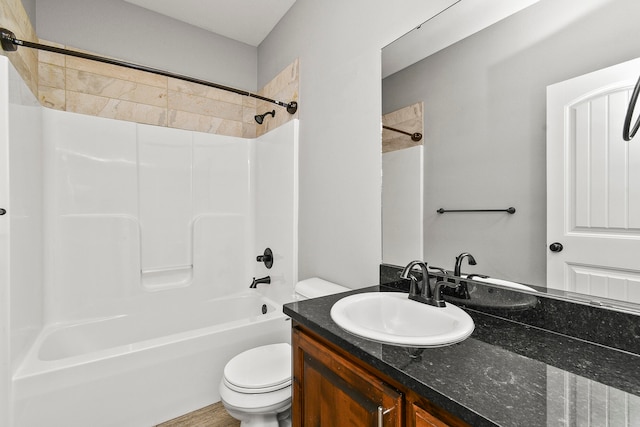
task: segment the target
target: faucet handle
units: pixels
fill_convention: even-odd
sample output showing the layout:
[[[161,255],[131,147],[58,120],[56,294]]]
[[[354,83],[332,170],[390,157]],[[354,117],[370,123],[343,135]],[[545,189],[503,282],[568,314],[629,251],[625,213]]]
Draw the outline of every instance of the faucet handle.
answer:
[[[256,257],[256,261],[259,262],[263,262],[267,269],[270,269],[273,265],[273,253],[271,249],[267,247],[264,251],[263,255],[259,255]]]
[[[409,274],[408,277],[410,281],[410,287],[409,294],[413,296],[415,296],[420,295],[421,291],[418,281],[413,274]]]
[[[440,307],[444,307],[446,306],[445,302],[442,298],[442,289],[445,287],[456,289],[459,285],[446,281],[437,281],[435,285],[433,297],[433,305]]]
[[[450,274],[450,272],[449,272],[443,268],[434,266],[427,267],[431,270],[435,270],[430,272],[431,273],[429,274],[437,279],[442,279],[446,277],[446,276]]]

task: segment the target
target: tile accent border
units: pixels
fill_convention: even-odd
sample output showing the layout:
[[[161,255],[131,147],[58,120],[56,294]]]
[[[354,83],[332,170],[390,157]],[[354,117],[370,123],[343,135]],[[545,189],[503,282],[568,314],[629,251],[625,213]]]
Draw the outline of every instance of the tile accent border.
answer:
[[[44,51],[39,51],[39,63],[38,96],[42,105],[59,110],[186,130],[249,138],[254,138],[297,117],[297,113],[292,116],[283,108],[234,93],[169,77],[161,76],[145,72]],[[259,94],[269,97],[298,101],[298,61],[296,60],[262,89]],[[265,120],[265,124],[258,126],[254,119],[258,104],[268,104],[265,108],[276,108],[276,120]],[[43,43],[65,48],[69,47],[45,41]]]
[[[7,56],[42,105],[53,109],[173,128],[247,138],[254,138],[298,117],[298,113],[291,115],[284,108],[251,98],[209,87],[149,73],[49,52],[22,47],[13,53],[0,50],[0,55]],[[0,22],[3,27],[15,32],[17,38],[74,50],[79,49],[39,39],[20,0],[1,0],[0,5]],[[260,90],[258,94],[286,102],[299,101],[299,63],[297,59]],[[270,111],[276,109],[276,118],[267,117],[263,125],[257,125],[253,117],[258,112]]]

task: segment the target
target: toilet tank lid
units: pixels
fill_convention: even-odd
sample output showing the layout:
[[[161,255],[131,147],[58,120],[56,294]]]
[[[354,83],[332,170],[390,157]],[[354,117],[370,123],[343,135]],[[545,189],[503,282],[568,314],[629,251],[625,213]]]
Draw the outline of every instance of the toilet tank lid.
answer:
[[[324,296],[344,292],[352,290],[350,289],[332,282],[327,281],[317,277],[301,280],[295,285],[295,292],[300,295],[307,298],[312,298]]]

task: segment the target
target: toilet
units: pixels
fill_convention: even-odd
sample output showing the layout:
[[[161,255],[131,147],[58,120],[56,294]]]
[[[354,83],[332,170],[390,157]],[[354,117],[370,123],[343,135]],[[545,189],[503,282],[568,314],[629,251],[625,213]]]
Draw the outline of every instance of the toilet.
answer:
[[[241,427],[291,427],[290,411],[291,405],[292,362],[291,357],[292,352],[290,343],[277,343],[253,348],[236,355],[226,364],[219,387],[222,403],[231,416],[241,421]],[[296,300],[300,300],[349,291],[351,289],[317,278],[312,278],[297,283],[295,288]]]

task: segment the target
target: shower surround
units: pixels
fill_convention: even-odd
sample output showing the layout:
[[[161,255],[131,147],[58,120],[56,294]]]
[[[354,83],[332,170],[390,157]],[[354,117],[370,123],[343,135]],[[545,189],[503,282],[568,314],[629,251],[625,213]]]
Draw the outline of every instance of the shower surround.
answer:
[[[288,325],[279,307],[291,298],[297,275],[297,119],[255,139],[201,133],[63,112],[40,107],[7,59],[0,56],[0,128],[9,130],[0,135],[0,158],[7,167],[0,192],[0,201],[8,213],[0,218],[0,262],[3,274],[0,278],[0,312],[7,313],[0,321],[0,348],[10,349],[0,355],[0,425],[35,426],[44,422],[68,426],[150,425],[220,400],[216,390],[225,362],[237,352],[260,344],[288,340]],[[274,250],[275,262],[271,271],[254,260],[268,246]],[[249,291],[252,276],[271,275],[271,283]]]

